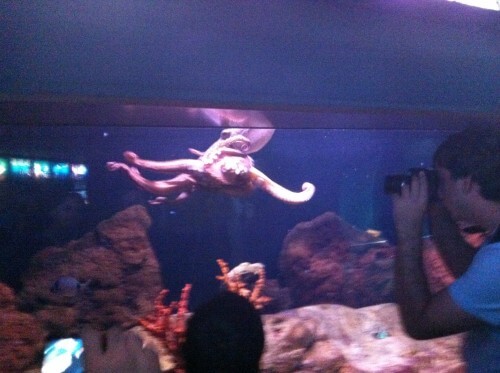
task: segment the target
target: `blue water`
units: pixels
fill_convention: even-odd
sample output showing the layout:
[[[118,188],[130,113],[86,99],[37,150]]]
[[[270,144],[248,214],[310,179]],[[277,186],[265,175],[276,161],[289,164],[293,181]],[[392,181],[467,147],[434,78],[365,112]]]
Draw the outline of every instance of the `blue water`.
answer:
[[[259,190],[246,197],[239,198],[220,193],[198,191],[182,204],[150,206],[147,202],[153,195],[139,190],[123,172],[109,172],[104,165],[108,161],[122,161],[122,153],[129,149],[146,159],[159,160],[194,158],[187,148],[206,150],[219,136],[220,128],[121,128],[49,127],[35,130],[22,128],[3,130],[7,137],[1,156],[23,156],[61,162],[80,162],[89,165],[89,174],[85,186],[88,202],[79,213],[83,214],[76,227],[68,228],[68,232],[42,233],[50,211],[60,204],[71,185],[61,184],[49,187],[39,182],[13,179],[1,182],[3,207],[0,223],[0,233],[11,249],[3,251],[1,280],[19,288],[21,274],[27,267],[30,258],[36,251],[49,244],[59,244],[78,237],[104,219],[132,204],[139,203],[147,206],[153,222],[150,232],[151,242],[161,266],[164,284],[175,296],[185,283],[193,283],[192,302],[196,304],[214,294],[221,284],[214,278],[219,272],[215,259],[222,258],[234,266],[244,261],[265,263],[268,278],[276,278],[279,273],[277,262],[285,234],[299,222],[311,220],[327,211],[332,211],[357,228],[380,230],[385,238],[393,240],[390,199],[382,193],[384,175],[403,172],[413,166],[431,166],[431,156],[435,148],[448,133],[436,131],[389,131],[377,130],[277,129],[269,143],[259,152],[252,154],[256,167],[272,179],[288,189],[299,191],[302,183],[307,181],[316,185],[316,193],[310,201],[299,205],[289,205]],[[171,176],[143,172],[147,178],[167,178]],[[27,234],[20,229],[30,229]]]

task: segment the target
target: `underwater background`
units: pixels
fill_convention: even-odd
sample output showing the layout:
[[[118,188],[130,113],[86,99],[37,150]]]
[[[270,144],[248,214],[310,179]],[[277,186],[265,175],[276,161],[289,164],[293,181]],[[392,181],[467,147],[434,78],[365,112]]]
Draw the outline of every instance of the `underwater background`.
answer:
[[[342,368],[376,372],[416,370],[450,372],[463,370],[461,355],[462,335],[427,341],[414,341],[403,331],[394,297],[394,263],[395,247],[391,197],[384,192],[387,175],[407,176],[411,167],[432,167],[432,152],[452,130],[383,129],[382,116],[368,116],[374,129],[341,129],[336,113],[163,107],[165,126],[6,125],[0,127],[0,314],[7,326],[0,334],[0,368],[11,371],[40,366],[60,372],[81,368],[86,356],[77,346],[83,329],[90,326],[103,332],[119,325],[156,351],[162,372],[183,369],[182,347],[188,318],[197,307],[225,289],[248,298],[262,318],[266,344],[260,365],[261,372],[335,372]],[[425,230],[423,263],[432,293],[454,280]],[[51,342],[69,339],[70,344],[51,348]]]
[[[0,6],[0,56],[0,341],[0,371],[40,370],[44,350],[58,353],[67,348],[51,349],[49,341],[79,336],[83,325],[103,330],[117,325],[138,333],[144,341],[156,340],[163,371],[178,371],[182,365],[179,352],[187,317],[200,303],[235,283],[239,294],[252,298],[263,319],[267,345],[261,363],[261,372],[415,371],[454,372],[465,370],[460,356],[461,336],[429,341],[412,341],[403,330],[392,294],[394,243],[390,198],[382,192],[386,174],[404,174],[409,167],[431,166],[431,154],[444,137],[473,123],[499,123],[498,12],[474,8],[444,0],[418,1],[323,2],[279,1],[254,3],[229,1],[144,3],[130,0],[86,3],[57,1],[49,2],[3,1]],[[134,153],[146,160],[162,162],[198,158],[197,151],[213,150],[204,158],[214,167],[236,167],[232,182],[243,179],[250,159],[234,153],[249,146],[255,165],[252,176],[261,173],[295,194],[307,182],[304,202],[290,204],[264,190],[270,182],[256,177],[244,198],[219,189],[209,172],[189,176],[177,173],[167,175],[140,169],[149,189],[170,183],[212,184],[212,188],[199,188],[182,202],[151,205],[148,201],[159,196],[139,188],[125,171]],[[276,129],[269,142],[260,148],[239,138],[228,152],[212,148],[224,135],[223,127],[245,134],[246,114],[262,120],[255,128]],[[425,266],[432,292],[453,281],[430,238],[425,237]],[[213,113],[239,111],[235,120],[216,121]],[[79,360],[81,348],[71,340],[76,351],[69,361]],[[263,140],[252,132],[251,140]]]
[[[191,302],[193,307],[215,294],[221,286],[215,277],[219,271],[216,260],[222,258],[232,267],[244,262],[265,264],[267,278],[280,278],[278,260],[285,236],[298,223],[311,220],[328,211],[334,212],[346,222],[361,230],[375,230],[390,243],[394,242],[390,197],[383,193],[384,177],[389,174],[401,174],[411,167],[431,167],[431,156],[435,148],[449,132],[441,131],[313,129],[310,122],[307,129],[287,129],[285,121],[280,123],[270,141],[261,150],[251,154],[256,168],[287,189],[298,191],[303,182],[313,183],[317,189],[311,200],[298,204],[288,204],[259,189],[242,198],[219,192],[199,190],[182,202],[151,205],[147,201],[154,196],[135,185],[124,172],[110,172],[106,167],[107,161],[123,161],[123,151],[133,151],[144,159],[161,161],[196,157],[188,152],[188,147],[204,151],[219,137],[222,128],[207,124],[194,128],[128,127],[2,126],[0,140],[1,158],[8,161],[13,158],[85,164],[89,172],[79,181],[50,177],[45,178],[6,172],[0,181],[1,201],[0,231],[2,242],[0,280],[18,290],[22,287],[22,276],[28,268],[30,258],[39,250],[52,245],[62,245],[92,230],[96,224],[131,205],[140,204],[146,207],[152,221],[149,231],[150,241],[160,265],[163,284],[177,295],[185,283],[192,283]],[[68,195],[78,191],[86,203],[74,206],[68,200]],[[167,179],[171,177],[143,170],[143,175],[150,179]],[[55,216],[62,216],[63,222],[57,223]],[[290,111],[288,120],[293,121],[293,115]]]

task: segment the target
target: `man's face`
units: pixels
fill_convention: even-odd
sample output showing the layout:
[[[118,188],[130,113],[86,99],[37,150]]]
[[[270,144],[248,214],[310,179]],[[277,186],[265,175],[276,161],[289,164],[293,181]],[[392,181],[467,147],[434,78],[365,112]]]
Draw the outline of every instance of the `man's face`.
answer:
[[[456,180],[452,178],[450,171],[442,167],[436,167],[439,179],[438,190],[438,195],[443,204],[450,214],[453,219],[458,222],[463,221],[467,221],[467,217],[466,212],[467,212],[466,205],[464,198],[464,194],[461,188],[462,180],[458,179]]]
[[[478,224],[474,220],[472,210],[472,206],[474,203],[474,198],[471,193],[467,193],[464,184],[466,179],[453,179],[450,173],[447,169],[440,167],[436,167],[439,179],[438,191],[438,195],[441,201],[450,214],[452,218],[458,225],[461,230],[472,226],[476,226]],[[461,231],[463,238],[472,246],[478,248],[484,241],[486,236],[484,232],[468,233]]]

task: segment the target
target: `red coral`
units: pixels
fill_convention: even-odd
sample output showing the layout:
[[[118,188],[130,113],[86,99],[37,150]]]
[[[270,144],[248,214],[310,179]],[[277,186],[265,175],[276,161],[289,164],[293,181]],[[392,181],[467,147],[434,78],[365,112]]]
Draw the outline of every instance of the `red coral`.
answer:
[[[222,281],[228,290],[248,299],[256,309],[261,309],[272,300],[271,298],[260,294],[265,286],[265,271],[262,267],[258,272],[258,278],[252,289],[249,289],[246,283],[241,280],[240,276],[236,274],[231,277],[228,263],[221,259],[217,259],[217,262],[221,270],[222,275],[216,276],[216,279]]]
[[[167,306],[163,303],[170,290],[164,288],[156,298],[154,304],[154,313],[138,320],[141,325],[148,331],[161,340],[169,351],[175,358],[177,365],[176,372],[183,372],[183,363],[181,355],[181,347],[185,340],[186,328],[186,322],[188,310],[189,296],[192,285],[187,283],[182,290],[179,301],[173,301]]]

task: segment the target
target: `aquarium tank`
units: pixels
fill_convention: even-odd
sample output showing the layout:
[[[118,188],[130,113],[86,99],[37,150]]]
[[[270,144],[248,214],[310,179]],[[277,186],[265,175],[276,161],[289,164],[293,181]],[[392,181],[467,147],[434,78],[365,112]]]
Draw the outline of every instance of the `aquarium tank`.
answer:
[[[335,371],[340,367],[380,373],[391,367],[448,371],[462,367],[459,335],[438,342],[411,341],[400,326],[393,290],[395,237],[391,207],[390,176],[406,177],[412,168],[432,168],[432,153],[447,136],[472,124],[499,124],[498,59],[498,12],[438,0],[426,2],[384,2],[262,3],[255,5],[222,1],[192,4],[169,2],[147,5],[129,1],[88,4],[59,2],[21,5],[8,1],[0,6],[3,73],[0,82],[0,306],[9,326],[0,335],[0,367],[14,371],[44,365],[43,371],[82,371],[82,327],[105,331],[115,327],[133,331],[158,354],[162,371],[182,369],[181,349],[186,320],[197,307],[225,289],[249,298],[263,319],[267,343],[260,366],[263,372]],[[436,290],[452,279],[426,235],[427,268]]]

